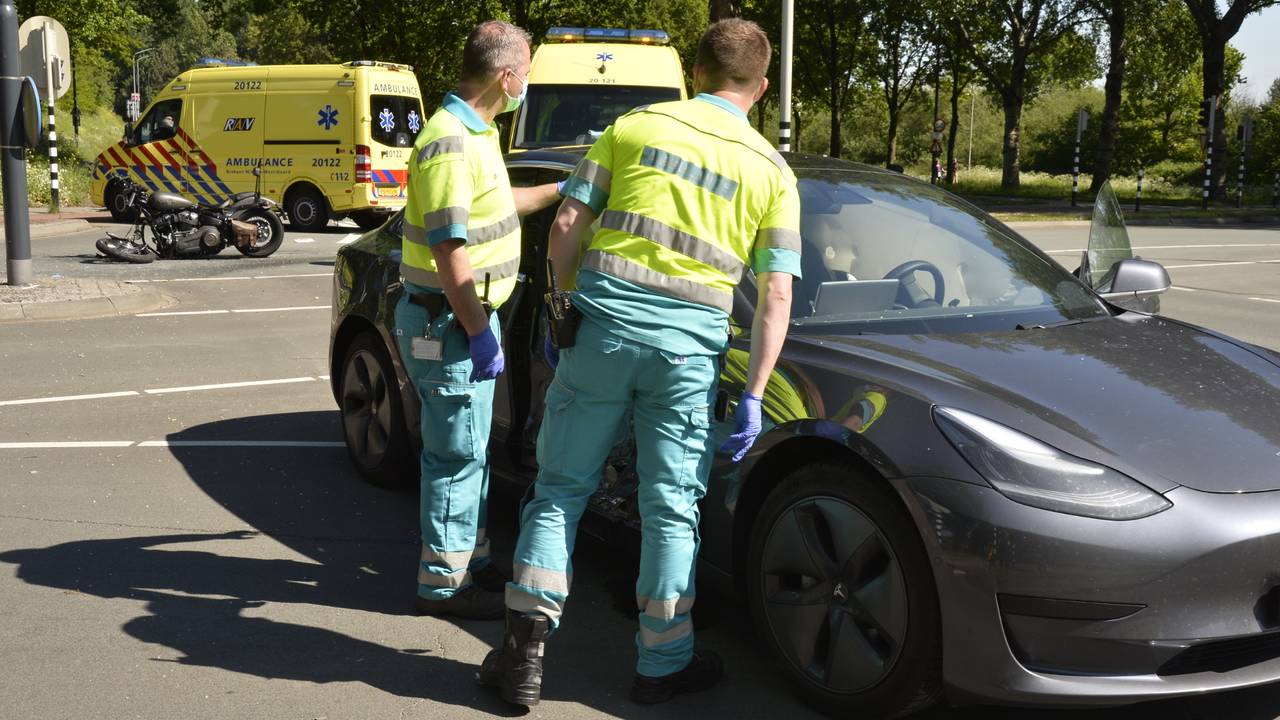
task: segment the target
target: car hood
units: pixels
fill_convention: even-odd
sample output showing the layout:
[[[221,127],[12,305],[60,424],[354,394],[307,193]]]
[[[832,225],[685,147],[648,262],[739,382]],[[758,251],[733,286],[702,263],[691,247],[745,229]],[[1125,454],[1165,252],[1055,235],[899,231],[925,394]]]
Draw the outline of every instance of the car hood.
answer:
[[[1065,451],[1112,466],[1164,491],[1178,484],[1206,492],[1254,492],[1280,489],[1280,366],[1244,345],[1178,322],[1131,313],[1115,317],[1065,326],[1000,333],[834,337],[824,337],[821,344],[892,365],[907,390],[930,402],[969,410],[1030,434]]]

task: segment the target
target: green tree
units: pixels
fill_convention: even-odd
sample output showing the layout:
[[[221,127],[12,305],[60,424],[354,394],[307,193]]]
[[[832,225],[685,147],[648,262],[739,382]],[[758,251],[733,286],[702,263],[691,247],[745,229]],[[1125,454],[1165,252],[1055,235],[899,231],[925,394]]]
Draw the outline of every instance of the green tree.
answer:
[[[1219,97],[1222,104],[1228,102],[1227,46],[1229,42],[1236,34],[1247,16],[1277,4],[1278,0],[1231,0],[1226,4],[1225,11],[1220,13],[1217,0],[1184,0],[1200,36],[1203,61],[1202,98]],[[1213,141],[1213,193],[1220,196],[1224,191],[1222,182],[1227,169],[1224,162],[1227,148],[1225,128],[1216,126]]]
[[[1133,37],[1127,51],[1128,59],[1127,81],[1121,109],[1121,120],[1128,128],[1120,147],[1137,163],[1152,164],[1177,157],[1180,153],[1178,145],[1194,139],[1195,109],[1200,96],[1200,77],[1199,68],[1200,46],[1197,31],[1190,17],[1179,4],[1159,2],[1132,27]]]
[[[966,21],[959,25],[974,64],[991,90],[1000,98],[1004,116],[1002,174],[1002,188],[1015,190],[1020,184],[1021,118],[1025,104],[1055,75],[1072,75],[1071,61],[1078,53],[1056,53],[1064,41],[1079,40],[1076,30],[1087,18],[1085,0],[961,0],[959,10]]]
[[[109,59],[121,62],[131,59],[131,54],[142,45],[140,40],[150,23],[147,17],[139,13],[131,0],[20,0],[16,4],[19,16],[24,18],[37,15],[49,16],[59,21],[67,30],[70,41],[78,49],[93,49]]]
[[[240,41],[241,50],[245,57],[261,64],[314,64],[335,62],[333,52],[326,41],[296,8],[282,3],[263,14],[250,16]]]
[[[201,8],[194,0],[178,0],[176,9],[163,25],[152,26],[157,30],[161,27],[170,32],[167,36],[157,37],[153,40],[155,49],[138,68],[145,98],[150,98],[176,76],[191,67],[202,57],[214,57],[228,59],[238,59],[236,40],[228,31],[215,28],[210,25]]]
[[[828,110],[830,118],[830,156],[839,158],[842,152],[841,115],[848,110],[859,85],[855,74],[860,61],[867,53],[870,39],[865,30],[865,8],[861,0],[815,0],[797,4],[795,30],[796,86],[805,97],[815,99]]]
[[[902,113],[921,86],[926,76],[935,66],[935,47],[929,36],[929,26],[932,20],[924,11],[923,6],[915,3],[883,3],[873,7],[866,24],[869,41],[875,44],[875,49],[862,55],[864,72],[879,81],[887,111],[887,134],[884,164],[888,166],[896,163],[898,134]]]

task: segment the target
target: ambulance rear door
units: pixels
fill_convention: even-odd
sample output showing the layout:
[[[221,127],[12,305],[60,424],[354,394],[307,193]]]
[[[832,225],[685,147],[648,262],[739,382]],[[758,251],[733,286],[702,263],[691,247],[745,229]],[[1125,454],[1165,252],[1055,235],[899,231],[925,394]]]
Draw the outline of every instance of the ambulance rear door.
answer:
[[[369,124],[370,171],[369,204],[379,207],[400,208],[406,202],[407,164],[414,142],[425,121],[419,88],[412,72],[380,70],[370,70],[366,81]]]

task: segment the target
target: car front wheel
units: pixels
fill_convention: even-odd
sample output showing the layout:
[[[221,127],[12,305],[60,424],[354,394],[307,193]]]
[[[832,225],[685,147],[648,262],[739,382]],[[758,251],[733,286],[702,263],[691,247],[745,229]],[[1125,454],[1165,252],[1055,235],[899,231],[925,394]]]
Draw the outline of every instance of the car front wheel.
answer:
[[[345,442],[350,458],[362,477],[373,484],[385,487],[401,487],[411,485],[417,478],[417,468],[413,458],[394,369],[379,336],[372,331],[364,331],[353,339],[345,353],[339,390],[340,410]]]
[[[909,515],[883,480],[866,478],[857,468],[839,463],[818,463],[799,468],[781,482],[767,498],[753,526],[747,562],[748,601],[756,626],[791,680],[810,703],[833,715],[878,718],[900,717],[934,704],[940,695],[941,645],[938,601],[927,555]]]

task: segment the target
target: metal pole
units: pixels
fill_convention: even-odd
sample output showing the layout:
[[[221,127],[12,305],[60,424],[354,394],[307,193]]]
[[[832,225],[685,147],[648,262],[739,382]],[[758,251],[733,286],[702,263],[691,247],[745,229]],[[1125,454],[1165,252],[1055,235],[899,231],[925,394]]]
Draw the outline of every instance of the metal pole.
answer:
[[[794,0],[782,0],[780,67],[780,95],[779,104],[780,116],[778,150],[789,151],[791,146],[791,109],[792,77],[793,31]]]
[[[9,285],[24,286],[32,284],[32,260],[29,229],[29,217],[23,123],[19,111],[20,88],[24,81],[20,74],[18,55],[18,32],[19,24],[16,9],[10,0],[0,5],[0,148],[3,152],[0,162],[3,186],[6,247],[7,281]]]
[[[72,117],[74,134],[78,143],[80,133],[81,113],[78,104],[78,65],[76,64],[73,45],[71,49],[73,89],[73,102]]]
[[[1273,186],[1273,208],[1280,207],[1280,172],[1276,172],[1274,177]]]
[[[1209,206],[1212,183],[1213,142],[1217,100],[1217,96],[1212,96],[1209,100],[1209,111],[1206,140],[1205,176],[1202,194],[1202,210],[1207,210]]]
[[[1142,191],[1142,187],[1144,175],[1144,168],[1140,167],[1137,174],[1137,184],[1135,206],[1135,212],[1140,211],[1141,207]]]
[[[46,21],[43,32],[43,48],[45,59],[48,102],[48,152],[50,183],[50,214],[57,214],[60,210],[60,198],[58,172],[58,159],[57,136],[55,122],[55,112],[56,96],[53,83],[54,57],[51,46],[51,41],[54,36],[53,27]]]

